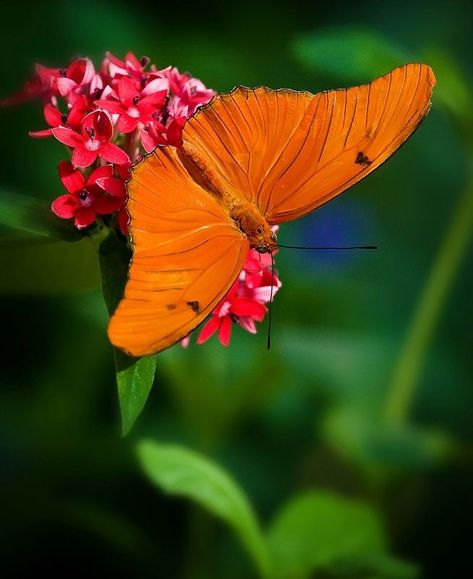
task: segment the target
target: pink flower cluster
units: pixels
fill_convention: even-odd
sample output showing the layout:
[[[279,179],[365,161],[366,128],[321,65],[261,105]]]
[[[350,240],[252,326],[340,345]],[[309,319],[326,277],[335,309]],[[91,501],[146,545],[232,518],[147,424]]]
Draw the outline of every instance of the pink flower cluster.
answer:
[[[118,225],[124,234],[127,230],[127,216],[124,210],[125,198],[125,182],[129,175],[129,167],[145,152],[150,152],[158,145],[176,145],[180,142],[183,125],[199,106],[208,102],[215,93],[198,80],[171,67],[160,70],[145,57],[139,60],[130,52],[121,60],[107,52],[98,72],[89,58],[76,58],[66,69],[48,68],[38,64],[34,78],[27,82],[20,93],[3,101],[2,104],[13,104],[39,97],[44,101],[43,114],[49,128],[31,132],[31,137],[42,138],[52,136],[68,147],[71,154],[71,162],[62,161],[59,165],[59,177],[67,192],[52,203],[52,210],[59,218],[72,219],[79,230],[93,224],[98,217],[118,213]]]
[[[244,266],[239,276],[225,297],[214,310],[211,316],[203,326],[197,339],[197,344],[202,344],[217,332],[220,343],[225,346],[229,346],[233,322],[254,335],[257,331],[255,322],[262,322],[268,310],[266,306],[274,297],[281,286],[281,282],[273,271],[272,264],[273,259],[270,254],[260,254],[255,249],[250,249]],[[182,341],[184,346],[188,345],[189,337]]]
[[[124,208],[126,199],[125,182],[128,178],[130,166],[145,152],[150,152],[158,145],[179,146],[184,124],[200,105],[206,104],[215,94],[199,80],[172,67],[159,70],[145,56],[139,60],[130,52],[121,60],[107,52],[98,72],[89,58],[76,58],[66,69],[48,68],[38,64],[33,79],[27,82],[20,93],[4,100],[0,104],[11,105],[35,98],[42,98],[44,118],[49,128],[29,133],[32,137],[43,138],[52,136],[68,148],[72,160],[59,162],[59,177],[66,191],[52,202],[51,209],[59,218],[73,219],[77,229],[83,229],[93,224],[99,216],[107,216],[107,226],[117,226],[126,236],[128,218]],[[272,267],[271,255],[250,250],[242,272],[224,299],[215,309],[198,336],[197,343],[202,344],[217,332],[220,342],[226,346],[230,343],[232,323],[236,323],[249,332],[256,333],[256,322],[262,322],[267,312],[266,304],[274,297],[281,284]],[[189,341],[189,337],[182,341],[185,346]]]

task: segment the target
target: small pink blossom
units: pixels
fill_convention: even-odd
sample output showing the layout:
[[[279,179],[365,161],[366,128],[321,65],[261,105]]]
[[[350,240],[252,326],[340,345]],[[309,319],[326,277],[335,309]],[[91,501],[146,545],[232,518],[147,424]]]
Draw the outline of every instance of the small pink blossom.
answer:
[[[51,208],[58,217],[69,219],[74,218],[74,224],[79,229],[89,226],[96,220],[97,214],[104,215],[110,214],[118,210],[123,206],[125,198],[125,183],[114,175],[113,165],[102,166],[94,170],[86,180],[81,171],[74,169],[71,163],[62,160],[59,165],[59,175],[62,183],[68,193],[60,196],[53,202]]]
[[[279,279],[271,270],[272,260],[270,254],[260,254],[251,248],[248,254],[244,267],[239,277],[225,297],[213,311],[212,315],[203,327],[197,339],[198,345],[206,342],[214,333],[218,332],[219,342],[225,346],[229,346],[233,321],[249,332],[255,334],[257,330],[255,322],[262,322],[267,312],[266,304],[272,300],[281,286]]]
[[[51,127],[57,127],[67,122],[67,115],[65,115],[51,103],[47,103],[43,109],[43,114],[47,124]],[[52,128],[36,131],[30,131],[29,134],[31,137],[38,138],[43,138],[48,137],[52,135]]]
[[[79,96],[69,110],[68,113],[63,113],[56,107],[49,103],[46,104],[43,110],[44,117],[47,123],[51,128],[37,131],[30,131],[29,136],[36,138],[42,138],[52,136],[53,134],[52,128],[57,128],[66,126],[80,132],[83,119],[88,112],[91,112],[91,106],[88,100],[85,96]]]
[[[144,88],[140,89],[140,83],[133,79],[128,77],[122,77],[117,83],[116,91],[109,92],[107,99],[102,99],[95,101],[96,105],[112,114],[116,114],[119,116],[117,126],[118,131],[124,133],[129,133],[135,130],[140,123],[144,125],[152,119],[152,115],[161,109],[165,101],[168,90],[168,84],[166,80],[158,78],[151,81]]]
[[[169,114],[173,117],[190,117],[196,110],[200,106],[208,103],[216,93],[212,89],[207,89],[203,83],[198,79],[191,77],[188,73],[181,74],[178,69],[170,67],[161,72],[168,80],[172,97],[168,107]]]
[[[185,117],[174,119],[170,119],[167,127],[157,120],[154,120],[147,125],[141,132],[140,136],[142,145],[147,153],[151,152],[157,145],[168,145],[177,146],[180,144],[182,137],[182,131],[187,118]]]
[[[140,80],[144,76],[148,74],[144,70],[149,63],[149,59],[146,57],[142,57],[139,61],[137,58],[131,51],[127,53],[124,60],[120,60],[110,52],[107,52],[102,64],[102,76],[106,77],[108,76],[111,80],[122,76],[134,78]]]
[[[66,99],[69,103],[73,104],[78,97],[87,94],[95,94],[103,88],[102,78],[95,71],[94,65],[90,59],[86,58],[80,58],[73,61],[69,66],[59,77],[56,82],[60,95]]]
[[[98,156],[107,162],[121,164],[131,162],[126,152],[117,145],[110,142],[113,135],[113,126],[111,118],[107,112],[99,109],[86,115],[82,121],[80,133],[68,127],[63,127],[53,128],[52,132],[56,139],[68,146],[73,148],[72,159],[72,164],[77,167],[86,167],[95,162]]]

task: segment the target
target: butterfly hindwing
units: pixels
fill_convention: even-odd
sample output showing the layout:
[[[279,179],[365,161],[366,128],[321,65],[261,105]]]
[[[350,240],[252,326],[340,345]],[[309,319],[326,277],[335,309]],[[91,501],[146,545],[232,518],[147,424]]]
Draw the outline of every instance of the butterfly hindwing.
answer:
[[[140,356],[165,349],[184,337],[206,317],[225,295],[242,269],[249,246],[248,241],[234,225],[223,208],[191,179],[183,166],[175,148],[157,149],[135,168],[129,186],[128,210],[130,215],[130,232],[133,248],[133,256],[124,296],[110,322],[109,335],[112,343],[134,356]]]

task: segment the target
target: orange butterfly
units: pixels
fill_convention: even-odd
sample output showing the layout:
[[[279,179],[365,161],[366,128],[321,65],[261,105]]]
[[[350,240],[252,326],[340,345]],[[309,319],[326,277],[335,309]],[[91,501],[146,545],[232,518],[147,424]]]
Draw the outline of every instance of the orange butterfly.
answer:
[[[268,253],[278,247],[271,226],[303,216],[335,197],[377,168],[404,143],[428,114],[435,77],[429,65],[407,64],[366,85],[314,94],[284,89],[274,90],[263,87],[252,89],[239,86],[229,93],[215,97],[208,105],[198,110],[185,126],[181,146],[158,148],[135,167],[128,188],[128,207],[133,253],[125,293],[110,322],[108,331],[111,343],[134,356],[148,355],[168,348],[187,335],[209,315],[227,293],[241,271],[249,248]]]

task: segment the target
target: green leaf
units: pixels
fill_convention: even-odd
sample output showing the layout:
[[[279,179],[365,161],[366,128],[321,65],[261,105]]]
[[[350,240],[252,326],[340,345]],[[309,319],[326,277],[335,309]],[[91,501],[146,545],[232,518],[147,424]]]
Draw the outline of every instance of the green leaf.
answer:
[[[156,367],[156,356],[154,355],[137,358],[129,357],[118,349],[114,349],[116,369],[116,375],[122,424],[122,431],[123,435],[128,434],[145,405],[154,382]]]
[[[55,241],[44,238],[17,239],[14,244],[0,244],[0,257],[3,273],[0,277],[0,293],[4,294],[43,295],[57,295],[94,289],[100,287],[100,275],[97,260],[97,252],[89,239],[84,239],[76,244]]]
[[[105,302],[110,315],[114,312],[122,296],[126,282],[128,273],[128,268],[131,257],[131,251],[127,244],[126,240],[118,235],[115,231],[111,231],[107,237],[101,242],[99,250],[100,267],[102,278],[102,287]]]
[[[50,207],[33,198],[10,193],[0,190],[0,224],[12,228],[17,229],[40,236],[65,241],[80,241],[83,237],[70,221],[65,221],[60,219],[53,214]]]
[[[385,550],[385,539],[384,530],[379,517],[372,507],[360,501],[350,500],[327,491],[311,490],[298,495],[288,503],[276,517],[268,532],[268,542],[277,578],[303,579],[309,576],[313,571],[330,566],[347,559],[382,554]]]
[[[303,37],[294,42],[293,51],[297,59],[310,70],[320,73],[338,76],[345,81],[359,83],[372,81],[375,77],[385,74],[396,67],[416,60],[413,56],[386,38],[368,29],[348,27],[341,27],[315,33]]]
[[[145,405],[154,382],[156,367],[156,355],[139,358],[130,357],[118,349],[114,349],[116,372],[116,377],[122,422],[122,435],[128,434]],[[104,299],[111,316],[122,296],[127,278],[128,268],[131,256],[131,252],[124,238],[120,237],[116,232],[111,231],[107,238],[102,241],[99,251]]]
[[[142,441],[138,446],[138,455],[144,470],[154,484],[168,494],[185,497],[196,502],[213,514],[227,523],[233,530],[252,558],[262,577],[269,577],[269,561],[265,543],[255,515],[248,500],[239,486],[221,467],[202,456],[186,448],[175,445],[162,444],[151,441]]]

